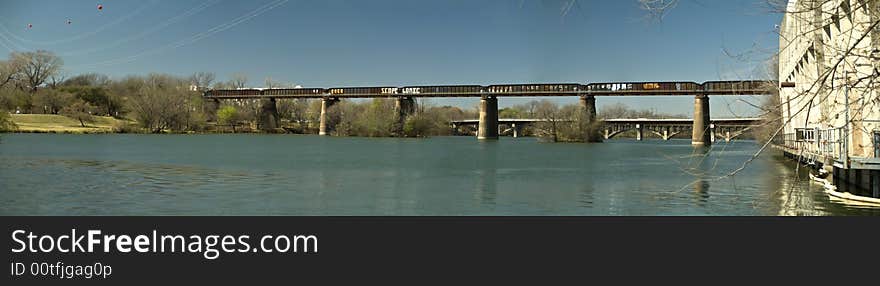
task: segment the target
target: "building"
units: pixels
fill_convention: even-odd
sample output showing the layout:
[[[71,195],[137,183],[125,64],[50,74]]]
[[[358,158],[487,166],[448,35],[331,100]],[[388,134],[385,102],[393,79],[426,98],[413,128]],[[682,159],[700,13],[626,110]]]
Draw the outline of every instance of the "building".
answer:
[[[859,194],[880,197],[880,118],[880,99],[875,89],[880,55],[880,14],[878,10],[879,0],[789,0],[785,15],[779,28],[780,36],[779,61],[780,102],[784,126],[784,150],[787,155],[832,172],[836,183],[847,183],[862,188]]]

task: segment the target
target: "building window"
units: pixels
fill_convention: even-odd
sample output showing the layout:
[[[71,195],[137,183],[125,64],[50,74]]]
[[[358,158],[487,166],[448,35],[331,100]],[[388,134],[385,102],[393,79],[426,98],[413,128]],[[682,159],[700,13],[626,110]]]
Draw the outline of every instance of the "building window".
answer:
[[[874,148],[874,157],[876,158],[880,158],[880,131],[874,131],[873,134],[873,143],[872,141]]]
[[[796,141],[799,142],[814,142],[816,137],[815,129],[809,128],[796,128],[795,131]]]

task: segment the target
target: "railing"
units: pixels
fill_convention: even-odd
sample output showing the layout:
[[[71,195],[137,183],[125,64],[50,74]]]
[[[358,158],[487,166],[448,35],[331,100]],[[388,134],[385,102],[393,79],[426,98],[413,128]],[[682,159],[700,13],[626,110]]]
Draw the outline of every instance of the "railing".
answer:
[[[812,159],[823,158],[839,159],[845,152],[843,142],[845,142],[844,128],[818,129],[820,128],[798,128],[795,133],[787,133],[783,135],[783,146],[798,155],[805,156]]]

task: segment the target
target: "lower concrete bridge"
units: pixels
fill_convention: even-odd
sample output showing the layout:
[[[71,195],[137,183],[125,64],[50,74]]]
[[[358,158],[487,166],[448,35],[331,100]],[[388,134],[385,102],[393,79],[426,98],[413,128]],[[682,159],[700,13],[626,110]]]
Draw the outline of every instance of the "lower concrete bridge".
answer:
[[[639,118],[637,119],[603,119],[604,139],[608,140],[628,131],[635,131],[636,140],[645,140],[647,131],[664,140],[669,140],[681,133],[694,133],[694,119],[655,119]],[[707,133],[710,138],[710,143],[720,139],[728,142],[737,138],[761,123],[762,118],[732,118],[730,119],[714,119],[709,122]],[[524,127],[537,123],[549,121],[542,119],[498,119],[498,134],[509,134],[515,137],[521,136]],[[461,126],[476,126],[480,124],[480,120],[457,120],[451,122],[453,129],[458,131]]]

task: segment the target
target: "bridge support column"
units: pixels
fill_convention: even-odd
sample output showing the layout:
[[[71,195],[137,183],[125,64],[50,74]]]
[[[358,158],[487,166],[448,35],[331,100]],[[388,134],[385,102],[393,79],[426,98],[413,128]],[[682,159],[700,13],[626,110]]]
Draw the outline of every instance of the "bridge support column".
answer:
[[[280,120],[277,109],[276,102],[276,98],[269,98],[267,99],[263,99],[261,110],[259,117],[259,129],[263,131],[276,131],[280,126]]]
[[[586,96],[581,96],[580,101],[581,107],[586,111],[587,115],[588,122],[591,123],[595,121],[597,112],[596,111],[596,101],[595,96],[588,95]]]
[[[643,140],[644,132],[644,125],[642,124],[637,124],[635,125],[637,133],[636,137],[637,141],[641,141]]]
[[[715,126],[714,124],[710,124],[709,131],[710,129],[710,140],[713,144],[716,141],[717,137]]]
[[[710,135],[709,125],[711,121],[710,120],[709,99],[708,95],[702,94],[704,95],[697,95],[695,99],[693,121],[693,128],[692,145],[697,146],[710,146],[712,142]]]
[[[322,101],[320,120],[319,127],[319,135],[323,136],[328,135],[329,122],[327,118],[330,107],[340,100],[339,99],[333,98],[323,98]]]
[[[596,101],[595,96],[590,95],[580,96],[580,101],[581,107],[585,110],[586,114],[587,124],[587,129],[585,133],[585,142],[596,142],[600,141],[598,137],[599,136],[598,127],[595,123],[597,114],[596,107]]]
[[[478,140],[498,140],[498,118],[497,97],[491,96],[482,96],[480,104],[480,120],[478,128]]]
[[[669,127],[665,127],[663,131],[663,139],[664,141],[668,141],[670,138],[670,129]]]
[[[401,116],[406,116],[410,115],[414,113],[416,109],[416,103],[414,98],[410,97],[398,97],[395,102],[395,107]]]
[[[403,128],[407,117],[415,112],[416,108],[416,103],[413,97],[398,97],[395,101],[395,109],[397,113],[397,120],[395,128],[395,132],[400,136],[404,135],[403,134]]]
[[[208,118],[209,121],[216,122],[217,117],[217,113],[221,104],[220,103],[219,99],[215,99],[211,100],[206,101],[207,108]]]
[[[511,124],[511,128],[513,132],[513,138],[516,138],[520,137],[522,130],[523,126],[521,124],[513,123]]]
[[[604,130],[604,138],[605,140],[609,140],[610,138],[610,133],[611,133],[610,129],[606,127]]]

